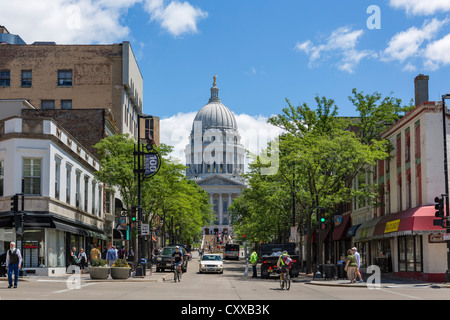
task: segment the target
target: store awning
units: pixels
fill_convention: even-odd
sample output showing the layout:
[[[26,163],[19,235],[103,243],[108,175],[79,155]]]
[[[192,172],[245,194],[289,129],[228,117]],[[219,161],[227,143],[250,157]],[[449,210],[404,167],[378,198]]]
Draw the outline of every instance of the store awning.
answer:
[[[372,239],[375,228],[375,227],[382,217],[377,217],[361,224],[356,231],[354,238],[355,243],[356,242],[361,242],[368,241]]]
[[[376,226],[374,232],[373,237],[374,239],[392,237],[404,235],[445,232],[445,229],[433,225],[433,220],[435,220],[435,210],[434,206],[423,206],[413,208],[397,213],[387,215],[382,218]]]
[[[343,215],[342,219],[342,223],[337,227],[336,226],[333,230],[332,236],[332,240],[335,241],[341,240],[347,237],[346,232],[347,234],[347,231],[351,225],[351,218],[350,214],[345,214],[347,215]]]

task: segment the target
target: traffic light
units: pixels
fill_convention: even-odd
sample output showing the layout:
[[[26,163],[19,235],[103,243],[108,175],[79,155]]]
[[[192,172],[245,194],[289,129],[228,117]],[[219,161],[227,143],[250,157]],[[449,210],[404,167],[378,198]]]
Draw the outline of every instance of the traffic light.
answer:
[[[326,223],[325,208],[319,208],[318,221],[319,226],[322,230],[326,229]]]
[[[17,194],[12,197],[11,198],[11,211],[16,212],[20,211],[19,210],[18,205],[19,200],[19,196]]]
[[[444,197],[442,196],[438,197],[435,197],[434,202],[435,200],[435,209],[437,210],[435,213],[435,217],[440,218],[444,218]]]
[[[445,224],[444,207],[444,196],[441,195],[439,198],[439,196],[435,197],[435,209],[437,210],[435,213],[435,217],[440,218],[438,219],[433,220],[433,225],[443,227],[441,228],[445,228]]]
[[[136,225],[137,217],[137,208],[139,207],[133,206],[131,211],[131,215],[130,224],[131,228],[134,229]]]

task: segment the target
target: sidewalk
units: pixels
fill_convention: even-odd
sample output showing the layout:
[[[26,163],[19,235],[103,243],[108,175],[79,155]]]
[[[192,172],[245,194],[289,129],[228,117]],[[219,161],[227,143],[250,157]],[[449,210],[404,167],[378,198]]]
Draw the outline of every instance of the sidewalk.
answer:
[[[356,287],[365,288],[372,287],[372,288],[376,287],[373,278],[368,284],[367,281],[369,276],[363,276],[363,282],[359,283],[360,282],[352,283],[346,279],[314,279],[314,274],[300,274],[298,278],[294,278],[292,282],[304,282],[311,285],[331,286],[350,287],[354,288]],[[392,274],[382,274],[380,280],[379,288],[402,287],[400,286],[409,287],[419,287],[450,288],[450,283],[441,283],[427,282],[415,279],[411,279],[390,275]]]
[[[156,272],[154,268],[146,270],[146,276],[136,277],[132,276],[127,279],[112,279],[110,275],[107,279],[103,280],[91,279],[89,273],[81,274],[67,274],[55,276],[41,276],[32,274],[28,274],[24,276],[19,277],[19,281],[25,281],[23,282],[32,281],[66,281],[72,279],[71,277],[76,276],[74,275],[80,276],[80,280],[83,282],[125,282],[123,281],[132,282],[154,282],[169,281],[173,281],[173,272]],[[8,277],[0,277],[0,281],[8,281]]]

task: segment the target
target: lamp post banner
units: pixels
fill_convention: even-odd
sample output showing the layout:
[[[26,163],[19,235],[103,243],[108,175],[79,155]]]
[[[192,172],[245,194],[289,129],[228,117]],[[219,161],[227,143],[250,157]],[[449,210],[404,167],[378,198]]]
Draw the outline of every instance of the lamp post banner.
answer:
[[[159,170],[161,163],[161,159],[158,153],[147,153],[146,155],[145,153],[144,168],[144,176],[146,177],[150,177],[156,174]]]

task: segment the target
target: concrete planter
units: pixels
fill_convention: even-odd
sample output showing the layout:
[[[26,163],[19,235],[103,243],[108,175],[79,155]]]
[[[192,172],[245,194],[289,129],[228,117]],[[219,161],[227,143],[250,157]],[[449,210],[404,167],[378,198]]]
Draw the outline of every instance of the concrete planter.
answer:
[[[97,279],[104,280],[108,278],[109,277],[110,269],[109,267],[94,267],[90,266],[89,269],[90,278],[93,279]]]
[[[127,267],[111,267],[111,277],[114,279],[128,279],[130,271],[131,268]]]

